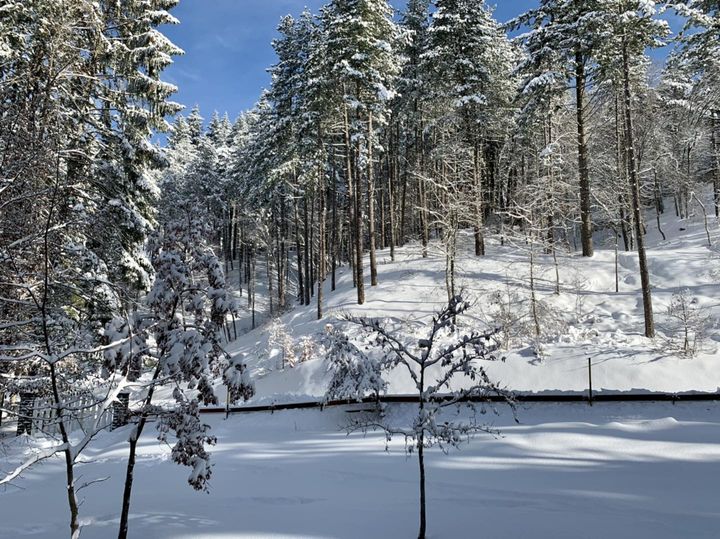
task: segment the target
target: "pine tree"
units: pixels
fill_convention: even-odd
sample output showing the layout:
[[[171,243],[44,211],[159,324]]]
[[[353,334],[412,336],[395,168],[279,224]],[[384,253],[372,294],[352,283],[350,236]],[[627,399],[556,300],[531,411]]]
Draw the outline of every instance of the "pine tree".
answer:
[[[2,362],[18,365],[17,370],[47,378],[62,442],[47,452],[64,454],[71,535],[78,536],[80,528],[74,469],[75,463],[96,432],[77,443],[71,443],[70,428],[75,413],[66,403],[75,386],[98,369],[97,354],[103,344],[102,326],[113,317],[124,313],[140,292],[150,286],[152,270],[142,247],[154,221],[155,172],[164,163],[159,149],[149,142],[153,131],[167,129],[165,118],[180,108],[168,99],[176,88],[159,80],[162,71],[180,51],[155,28],[160,25],[177,21],[166,11],[177,3],[170,0],[116,3],[108,2],[34,0],[4,5],[0,12],[0,176],[3,180],[0,191],[0,311],[3,346]]]
[[[528,105],[534,107],[547,107],[550,101],[563,99],[568,88],[574,87],[577,128],[577,153],[580,200],[581,234],[583,256],[593,256],[591,192],[586,128],[587,124],[587,88],[592,82],[592,67],[595,51],[599,47],[595,11],[600,8],[597,2],[587,1],[542,0],[540,7],[526,13],[514,21],[512,25],[530,25],[532,29],[521,38],[525,46],[526,58],[519,68],[525,75],[522,94],[529,99]]]
[[[343,118],[345,135],[346,173],[353,206],[356,281],[359,305],[365,302],[363,266],[363,229],[362,225],[363,201],[363,178],[367,187],[367,206],[371,285],[377,285],[377,266],[375,248],[375,162],[374,152],[378,146],[377,129],[387,124],[388,102],[393,96],[393,80],[398,71],[397,60],[392,47],[397,30],[392,18],[393,12],[386,0],[334,0],[322,11],[322,27],[325,34],[326,47],[332,51],[331,75],[337,88],[342,88]]]
[[[686,25],[679,41],[679,47],[670,64],[673,69],[688,72],[695,78],[692,99],[700,110],[706,110],[703,119],[708,127],[710,142],[710,169],[712,173],[715,213],[716,217],[720,217],[720,38],[720,3],[716,0],[689,0],[675,4],[675,9],[686,18]]]
[[[437,0],[430,30],[428,50],[422,54],[433,76],[428,98],[436,102],[434,114],[437,127],[446,130],[451,143],[464,145],[463,151],[469,154],[468,160],[471,177],[467,182],[471,199],[471,222],[474,229],[476,256],[485,255],[484,225],[485,199],[490,199],[496,188],[498,157],[507,135],[515,84],[511,75],[514,58],[513,50],[506,36],[484,2],[465,0]],[[458,177],[455,181],[466,182],[465,178]]]
[[[632,69],[636,64],[645,60],[646,48],[661,45],[661,40],[669,34],[668,22],[656,18],[657,13],[656,2],[641,0],[603,0],[599,2],[597,12],[600,36],[604,43],[598,55],[603,74],[618,77],[622,91],[624,130],[624,150],[630,186],[635,230],[635,240],[637,247],[642,288],[645,329],[645,336],[651,339],[655,335],[650,278],[644,239],[641,190],[641,180],[638,165],[637,149],[635,145],[635,109],[637,105],[633,91]]]

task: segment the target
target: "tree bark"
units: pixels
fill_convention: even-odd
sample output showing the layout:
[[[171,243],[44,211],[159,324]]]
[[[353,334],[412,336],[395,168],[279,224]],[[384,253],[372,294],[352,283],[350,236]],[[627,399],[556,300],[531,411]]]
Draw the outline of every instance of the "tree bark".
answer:
[[[645,331],[645,337],[653,338],[655,333],[650,280],[643,231],[641,206],[640,181],[637,169],[634,141],[632,106],[632,99],[628,50],[627,43],[627,37],[623,35],[622,48],[623,70],[624,109],[626,133],[625,146],[631,185],[637,249],[638,253],[643,300]]]
[[[482,173],[481,168],[479,143],[476,142],[473,151],[473,162],[474,186],[475,188],[473,205],[474,215],[474,244],[476,256],[485,256],[485,244],[483,232],[483,192]]]
[[[134,468],[136,460],[136,450],[137,444],[147,422],[148,414],[148,410],[152,402],[155,388],[155,384],[162,370],[162,366],[159,362],[155,369],[151,383],[144,401],[140,418],[129,440],[130,447],[123,492],[123,496],[121,514],[119,526],[118,539],[127,539],[129,520],[129,513],[133,482],[134,480]]]
[[[711,145],[713,152],[713,166],[714,170],[713,179],[714,205],[715,213],[716,218],[720,218],[720,139],[720,111],[713,111],[713,116],[711,130]]]
[[[306,192],[303,198],[303,219],[304,239],[303,246],[304,252],[303,256],[304,260],[304,272],[305,280],[303,305],[310,305],[311,287],[312,287],[310,269],[311,260],[310,259],[310,229],[308,206],[308,195]]]
[[[581,221],[581,239],[583,256],[590,257],[594,254],[592,234],[593,230],[590,197],[590,186],[587,143],[585,129],[585,88],[586,84],[585,59],[579,47],[575,48],[576,101],[577,133],[578,166],[580,189]]]
[[[304,288],[303,262],[302,251],[302,246],[300,236],[301,235],[300,228],[298,205],[297,198],[294,203],[294,211],[296,250],[297,270],[298,294],[297,298],[300,303],[304,305],[304,299],[305,295]]]
[[[368,220],[369,252],[370,268],[371,286],[378,286],[376,251],[376,235],[375,212],[375,185],[373,155],[373,116],[371,111],[368,116],[367,167],[368,195]]]

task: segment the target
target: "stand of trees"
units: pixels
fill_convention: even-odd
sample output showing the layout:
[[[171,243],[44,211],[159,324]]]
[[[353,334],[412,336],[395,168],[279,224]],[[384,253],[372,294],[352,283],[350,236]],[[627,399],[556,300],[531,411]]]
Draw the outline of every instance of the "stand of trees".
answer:
[[[387,249],[392,260],[398,247],[415,240],[426,257],[433,239],[445,253],[448,302],[454,299],[457,232],[471,229],[476,257],[492,251],[486,236],[496,233],[528,251],[532,265],[536,251],[576,250],[592,258],[594,229],[612,230],[626,250],[637,250],[647,338],[655,334],[644,217],[655,211],[657,226],[670,198],[679,217],[686,217],[696,205],[703,211],[709,240],[709,213],[720,219],[720,3],[716,0],[540,0],[537,8],[502,26],[483,0],[409,0],[403,13],[396,14],[386,0],[332,0],[318,12],[281,20],[271,87],[236,122],[214,114],[207,127],[198,109],[167,122],[182,109],[170,99],[176,88],[160,78],[179,50],[157,28],[177,22],[169,12],[178,0],[28,0],[0,5],[0,380],[28,378],[47,398],[59,440],[0,480],[6,484],[38,461],[59,454],[64,458],[71,536],[81,533],[76,465],[84,449],[104,425],[96,423],[78,439],[71,431],[81,411],[75,403],[107,409],[124,389],[133,387],[139,400],[139,426],[130,443],[120,536],[127,535],[135,444],[149,416],[160,415],[163,439],[171,429],[177,433],[173,459],[194,469],[188,481],[201,490],[210,476],[206,447],[214,441],[198,418],[198,403],[214,402],[211,379],[222,375],[234,399],[253,394],[244,366],[223,353],[222,344],[231,337],[226,323],[240,308],[227,294],[226,274],[245,298],[255,326],[257,280],[266,283],[271,316],[294,304],[315,305],[321,319],[326,293],[336,288],[338,267],[350,265],[359,305],[378,283],[378,251]],[[651,63],[649,50],[669,43],[668,8],[687,21],[662,69]],[[152,403],[155,386],[176,383],[175,407],[161,410]],[[170,131],[166,149],[151,143],[153,133]],[[701,189],[712,185],[714,209],[704,205]],[[536,336],[542,331],[533,294],[532,313]]]
[[[428,242],[437,239],[446,256],[448,300],[456,295],[454,274],[457,231],[472,229],[476,256],[485,256],[487,232],[519,237],[550,252],[565,249],[593,257],[593,231],[605,228],[620,237],[625,250],[638,250],[646,336],[654,336],[651,288],[645,244],[645,210],[666,211],[664,200],[672,196],[679,216],[686,216],[706,183],[714,185],[716,217],[720,211],[720,139],[717,26],[718,2],[680,2],[672,7],[688,21],[663,69],[651,62],[648,52],[671,41],[664,4],[637,0],[601,0],[589,2],[540,1],[540,6],[501,26],[485,2],[473,0],[414,0],[396,17],[385,0],[334,0],[316,13],[282,19],[274,46],[279,61],[271,68],[272,84],[253,108],[232,123],[215,115],[204,132],[198,110],[174,123],[168,154],[172,165],[165,175],[187,192],[202,196],[213,209],[215,231],[229,264],[251,265],[256,258],[266,265],[274,315],[294,300],[305,305],[316,302],[318,317],[322,317],[326,279],[334,291],[338,266],[350,265],[359,305],[365,301],[367,285],[377,285],[377,249],[388,249],[393,260],[396,247],[418,240],[426,257]],[[252,290],[253,272],[241,272],[241,284]],[[509,28],[525,32],[509,39]]]

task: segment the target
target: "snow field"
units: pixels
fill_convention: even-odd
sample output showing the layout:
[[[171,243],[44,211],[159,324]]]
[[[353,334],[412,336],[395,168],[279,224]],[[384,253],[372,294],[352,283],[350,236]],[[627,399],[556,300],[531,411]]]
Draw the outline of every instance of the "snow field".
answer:
[[[458,451],[431,450],[427,456],[429,537],[667,538],[716,538],[720,520],[716,502],[717,472],[720,466],[718,404],[669,404],[535,405],[518,410],[519,425],[507,410],[484,416],[502,430],[502,437],[478,436]],[[212,450],[215,467],[209,494],[195,493],[185,482],[187,473],[169,461],[169,447],[159,444],[151,427],[142,438],[130,522],[131,537],[168,539],[273,538],[391,538],[414,537],[417,530],[417,458],[405,453],[403,440],[393,439],[386,452],[384,437],[376,433],[346,435],[343,429],[352,413],[335,408],[230,416],[206,416],[219,440]],[[0,537],[56,538],[65,534],[67,516],[63,499],[63,464],[58,458],[32,470],[14,486],[0,493]],[[128,432],[126,428],[101,436],[79,470],[85,481],[109,476],[109,480],[83,489],[84,539],[99,539],[116,535]],[[413,412],[410,405],[396,405],[388,411],[393,421],[406,422]],[[27,439],[17,439],[14,445],[28,445]]]

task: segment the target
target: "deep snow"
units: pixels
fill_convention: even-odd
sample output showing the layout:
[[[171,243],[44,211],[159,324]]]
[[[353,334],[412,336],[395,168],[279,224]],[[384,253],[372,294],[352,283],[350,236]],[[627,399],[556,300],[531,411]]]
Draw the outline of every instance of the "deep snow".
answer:
[[[535,405],[518,410],[519,426],[508,412],[490,416],[505,437],[479,436],[459,451],[431,450],[428,456],[429,538],[459,537],[624,538],[642,539],[715,538],[720,527],[720,512],[717,505],[717,475],[720,465],[718,404],[675,404]],[[414,537],[417,531],[417,459],[405,454],[402,440],[394,440],[386,453],[384,438],[378,434],[348,436],[341,430],[349,414],[336,407],[322,412],[314,410],[230,416],[207,416],[220,443],[212,450],[215,467],[210,494],[196,493],[185,483],[187,472],[168,460],[169,449],[156,441],[151,427],[141,441],[130,525],[131,538],[221,538],[238,537],[391,538]],[[63,489],[63,462],[56,460],[38,467],[0,495],[0,538],[54,538],[66,536],[67,517]],[[108,480],[81,491],[84,503],[81,509],[86,525],[81,536],[88,539],[114,537],[118,520],[128,429],[124,428],[102,436],[84,459],[89,463],[81,467],[82,481],[108,476]],[[393,406],[394,420],[407,419],[411,406]],[[15,439],[13,445],[28,444],[27,439]]]
[[[518,410],[519,426],[506,411],[494,419],[505,437],[479,436],[459,451],[432,450],[428,456],[429,537],[650,538],[717,537],[720,526],[716,484],[720,463],[718,404],[604,404],[591,407],[581,404],[535,405]],[[383,435],[344,434],[349,415],[341,408],[230,416],[205,415],[220,443],[212,449],[215,468],[210,494],[195,493],[186,483],[187,472],[169,460],[169,447],[158,443],[151,427],[142,438],[131,515],[131,537],[153,538],[294,537],[414,537],[417,529],[417,460],[405,454],[403,440],[394,440],[386,453]],[[538,362],[526,338],[504,351],[507,360],[489,365],[490,378],[521,392],[563,392],[587,390],[587,358],[592,358],[594,390],[716,391],[720,385],[717,326],[709,329],[707,342],[696,358],[680,357],[666,346],[665,309],[673,293],[684,287],[716,320],[720,314],[718,283],[720,266],[716,249],[708,247],[700,216],[680,222],[667,213],[661,222],[668,239],[662,242],[653,221],[648,218],[648,254],[659,338],[652,342],[642,336],[642,307],[635,253],[619,253],[620,293],[614,293],[614,249],[601,247],[591,260],[560,253],[561,294],[554,295],[552,256],[539,255],[538,294],[563,322],[542,340],[547,358]],[[281,317],[296,344],[305,336],[319,344],[327,323],[344,324],[336,318],[343,313],[380,317],[393,323],[424,321],[446,301],[443,252],[434,244],[425,260],[418,244],[400,248],[393,263],[387,250],[379,252],[379,287],[366,286],[367,304],[357,307],[349,268],[340,268],[337,292],[326,283],[326,318],[316,321],[315,305],[295,308]],[[68,536],[62,460],[58,458],[30,470],[12,486],[0,490],[0,538]],[[323,397],[328,379],[327,365],[318,346],[316,357],[293,368],[281,368],[278,353],[268,348],[268,326],[262,326],[230,344],[231,353],[244,355],[258,389],[251,404]],[[116,535],[129,431],[125,428],[98,436],[84,456],[79,483],[108,478],[81,491],[85,539]],[[489,238],[487,258],[472,257],[470,236],[461,236],[456,284],[475,302],[468,325],[481,328],[487,321],[487,293],[510,286],[527,305],[528,258],[523,246],[500,245],[497,236]],[[0,439],[0,473],[8,471],[42,441],[25,437]],[[413,393],[408,376],[396,371],[389,375],[389,393]],[[390,407],[395,420],[409,422],[409,404]],[[258,321],[266,320],[268,302],[258,298]],[[714,245],[720,238],[714,218],[710,228]],[[247,318],[237,322],[241,333],[247,326]]]

